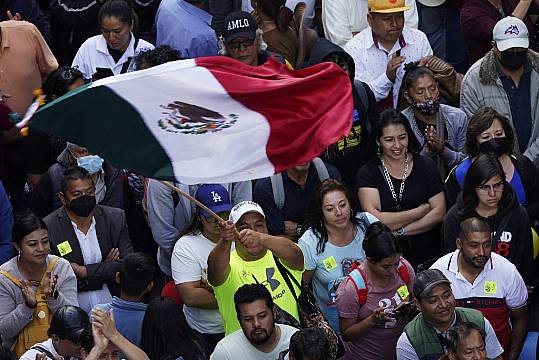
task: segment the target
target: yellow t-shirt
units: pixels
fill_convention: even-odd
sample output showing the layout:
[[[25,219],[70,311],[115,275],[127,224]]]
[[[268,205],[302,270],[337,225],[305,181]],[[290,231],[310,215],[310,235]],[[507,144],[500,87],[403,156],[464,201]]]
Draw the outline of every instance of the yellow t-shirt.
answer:
[[[231,254],[230,261],[230,272],[227,278],[223,284],[214,288],[214,292],[224,324],[225,334],[228,335],[239,329],[240,325],[236,313],[234,301],[234,295],[238,288],[245,284],[261,283],[269,290],[272,296],[274,303],[282,309],[286,311],[299,321],[299,316],[296,302],[285,281],[276,266],[272,253],[268,250],[263,258],[255,261],[244,261],[234,250]],[[303,270],[292,270],[283,264],[296,279],[300,283]],[[299,296],[301,290],[292,283],[295,289],[295,293]]]

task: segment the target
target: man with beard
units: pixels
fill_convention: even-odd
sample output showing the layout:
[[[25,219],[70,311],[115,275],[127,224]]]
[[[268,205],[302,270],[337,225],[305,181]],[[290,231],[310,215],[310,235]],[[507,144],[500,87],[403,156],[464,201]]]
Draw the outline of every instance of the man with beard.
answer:
[[[463,221],[460,226],[460,233],[456,241],[457,250],[442,257],[432,265],[432,269],[437,269],[444,273],[451,283],[452,290],[458,306],[475,309],[481,311],[486,319],[490,321],[504,350],[504,359],[518,359],[521,350],[527,334],[528,322],[527,289],[521,276],[514,265],[510,261],[495,253],[491,253],[492,243],[491,233],[488,224],[479,218],[472,217]]]
[[[299,329],[286,325],[275,323],[276,310],[270,293],[263,284],[247,284],[239,288],[234,295],[234,300],[238,321],[240,322],[241,328],[223,339],[219,342],[209,360],[250,360],[254,359],[261,360],[273,360],[277,359],[281,351],[288,349],[291,336]]]

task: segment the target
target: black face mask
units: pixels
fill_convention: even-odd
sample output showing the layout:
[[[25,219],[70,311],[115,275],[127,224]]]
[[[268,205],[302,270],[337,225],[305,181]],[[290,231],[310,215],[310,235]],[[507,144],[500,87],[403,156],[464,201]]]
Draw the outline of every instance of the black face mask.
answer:
[[[85,195],[72,200],[68,207],[74,214],[80,217],[88,217],[94,209],[96,205],[96,201],[95,196]]]
[[[485,154],[490,153],[494,153],[497,158],[505,154],[512,154],[511,142],[508,137],[500,137],[498,138],[493,138],[480,144],[479,145],[479,149],[481,153]]]
[[[509,70],[516,70],[520,68],[525,65],[527,58],[527,51],[511,52],[513,51],[503,51],[499,53],[501,54],[500,62],[503,66]]]

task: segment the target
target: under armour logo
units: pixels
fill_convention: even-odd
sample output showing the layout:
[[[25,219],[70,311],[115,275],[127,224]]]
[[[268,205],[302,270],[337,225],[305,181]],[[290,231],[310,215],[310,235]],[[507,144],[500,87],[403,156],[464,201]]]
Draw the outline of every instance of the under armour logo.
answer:
[[[519,34],[519,30],[517,26],[515,25],[511,25],[505,30],[504,34],[508,34],[517,35]]]
[[[280,286],[280,282],[277,280],[272,278],[275,274],[275,268],[266,268],[266,277],[272,291],[274,291]]]
[[[221,202],[221,196],[217,193],[215,191],[211,191],[213,201],[216,203],[219,202]]]

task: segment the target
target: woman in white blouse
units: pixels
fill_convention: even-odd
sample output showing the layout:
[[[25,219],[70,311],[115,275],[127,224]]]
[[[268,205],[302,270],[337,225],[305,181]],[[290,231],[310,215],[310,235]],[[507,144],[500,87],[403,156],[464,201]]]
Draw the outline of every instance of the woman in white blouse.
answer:
[[[101,31],[101,35],[97,35],[90,38],[83,43],[79,49],[73,61],[73,67],[77,67],[83,74],[85,78],[94,80],[130,71],[133,67],[134,62],[133,59],[140,51],[150,50],[155,47],[146,41],[135,37],[132,32],[134,21],[134,12],[130,3],[126,0],[108,0],[102,6],[99,12],[98,17]]]

